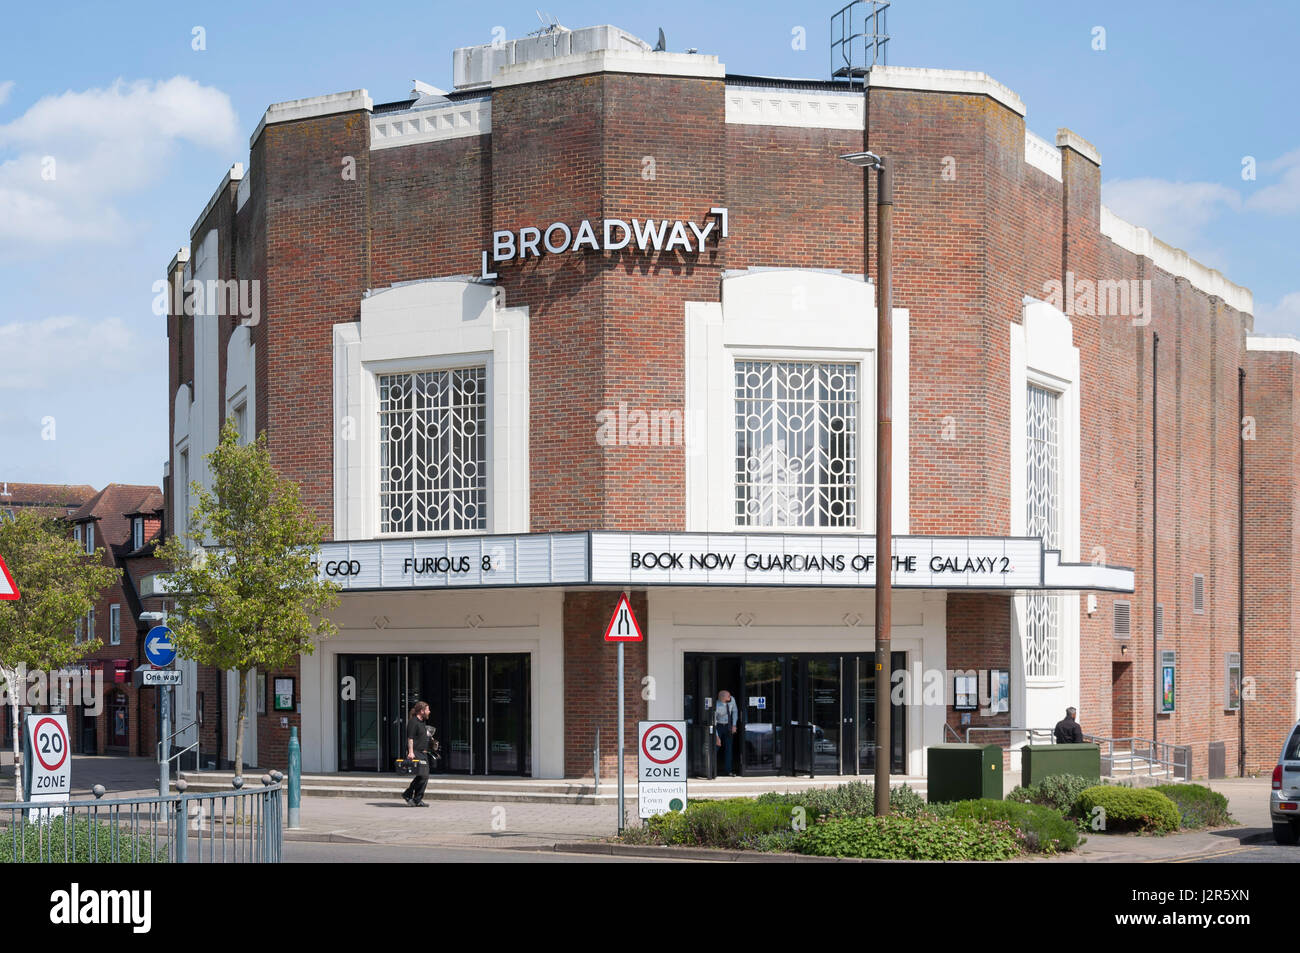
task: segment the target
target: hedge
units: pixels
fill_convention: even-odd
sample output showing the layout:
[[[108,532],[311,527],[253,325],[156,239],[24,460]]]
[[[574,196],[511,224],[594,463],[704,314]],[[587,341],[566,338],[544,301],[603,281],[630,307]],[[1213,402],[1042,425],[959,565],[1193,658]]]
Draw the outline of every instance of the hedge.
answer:
[[[1028,851],[1047,854],[1073,850],[1078,845],[1079,835],[1076,827],[1054,808],[1042,805],[986,799],[957,802],[951,806],[951,816],[957,819],[966,819],[984,822],[998,820],[1006,822],[1014,829],[1021,844]]]
[[[1006,822],[997,820],[986,822],[929,816],[912,818],[892,815],[884,817],[857,817],[833,818],[809,827],[795,842],[795,849],[804,854],[841,857],[946,861],[961,860],[987,861],[1009,859],[1019,852],[1016,834]]]
[[[1078,805],[1084,819],[1096,830],[1107,832],[1136,831],[1150,833],[1162,833],[1177,830],[1180,824],[1179,811],[1173,800],[1154,788],[1132,788],[1098,785],[1086,789],[1080,794]]]
[[[1202,785],[1196,784],[1169,784],[1153,786],[1151,790],[1158,791],[1171,799],[1178,809],[1181,827],[1190,829],[1228,826],[1236,823],[1228,811],[1228,803],[1226,797]]]

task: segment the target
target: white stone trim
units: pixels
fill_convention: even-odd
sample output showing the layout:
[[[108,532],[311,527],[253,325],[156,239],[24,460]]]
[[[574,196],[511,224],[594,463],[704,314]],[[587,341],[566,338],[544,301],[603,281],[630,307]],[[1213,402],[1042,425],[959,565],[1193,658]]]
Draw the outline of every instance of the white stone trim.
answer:
[[[1287,352],[1300,354],[1300,339],[1288,336],[1251,335],[1246,336],[1246,351],[1275,352]]]
[[[340,628],[336,636],[322,642],[313,654],[300,656],[303,770],[332,772],[338,770],[338,723],[337,656],[343,654],[426,654],[529,653],[530,659],[532,777],[561,779],[564,775],[564,654],[562,589],[521,589],[486,592],[353,593],[343,595],[331,618]],[[471,627],[466,620],[472,616],[482,617],[477,627]],[[385,627],[377,628],[373,620],[382,616]]]
[[[492,286],[461,280],[429,280],[404,283],[366,296],[361,303],[361,321],[334,325],[334,540],[380,539],[378,516],[378,374],[480,364],[487,369],[489,397],[489,497],[488,534],[528,532],[529,418],[529,316],[527,307],[498,308]]]
[[[827,360],[857,362],[860,366],[858,448],[858,526],[844,529],[845,534],[870,532],[875,520],[875,376],[876,327],[873,285],[856,278],[821,270],[766,269],[724,277],[720,302],[687,302],[685,311],[686,531],[693,532],[737,533],[734,512],[735,475],[734,366],[737,359]],[[907,534],[910,522],[909,469],[909,316],[906,310],[894,309],[894,534]],[[836,533],[836,529],[780,527],[773,532]],[[745,527],[744,532],[764,532],[762,527]]]
[[[684,655],[697,652],[810,653],[870,653],[874,638],[874,590],[840,590],[833,593],[780,590],[749,590],[739,593],[711,590],[665,588],[648,592],[647,672],[660,687],[648,704],[648,718],[680,719],[684,689]],[[946,670],[946,592],[896,592],[893,605],[892,651],[906,652],[908,670]],[[908,706],[906,770],[911,776],[925,775],[925,748],[944,741],[944,705]],[[740,627],[735,618],[743,613],[753,621]],[[858,625],[847,623],[857,617]]]
[[[380,114],[371,118],[371,151],[428,142],[491,134],[491,99],[485,97],[467,101],[450,103],[440,106]]]
[[[354,111],[373,111],[373,102],[366,88],[282,102],[268,107],[249,140],[250,148],[254,145],[265,127],[272,124]]]
[[[1025,153],[1025,160],[1027,164],[1039,169],[1058,182],[1062,182],[1062,160],[1060,150],[1047,141],[1026,130],[1024,143]]]
[[[606,49],[503,66],[496,71],[490,83],[493,89],[598,73],[618,73],[713,79],[725,79],[725,68],[714,55]]]
[[[1024,104],[1016,93],[982,72],[909,67],[875,65],[867,73],[867,85],[882,88],[985,95],[1006,106],[1023,117],[1027,114]]]
[[[725,91],[725,122],[733,124],[761,125],[806,128],[829,128],[859,130],[864,129],[864,97],[859,93],[814,92],[801,90],[770,89],[742,86],[728,86]]]
[[[1059,149],[1070,148],[1097,165],[1101,166],[1101,157],[1098,149],[1090,142],[1068,128],[1061,127],[1057,130],[1056,143]]]
[[[203,210],[195,221],[191,231],[192,236],[198,230],[219,199],[223,196],[228,185],[233,181],[242,183],[244,176],[244,171],[242,163],[234,163],[228,171],[217,188],[206,203]]]
[[[246,174],[241,177],[237,190],[236,201],[236,212],[241,211],[251,196],[251,175]]]
[[[256,410],[256,345],[252,342],[249,327],[241,324],[234,329],[227,344],[226,387],[223,421],[233,414],[240,403],[245,405],[247,423],[250,429],[248,433],[241,435],[241,439],[250,444],[255,442],[257,437]]]
[[[1069,318],[1058,309],[1045,302],[1025,296],[1021,322],[1010,325],[1010,415],[1009,428],[1010,446],[1009,531],[1011,536],[1026,536],[1026,387],[1031,383],[1058,391],[1061,420],[1060,555],[1045,558],[1045,583],[1050,563],[1057,579],[1061,577],[1060,563],[1079,563],[1081,499],[1080,397],[1081,377],[1079,349],[1073,344],[1073,328]],[[1065,592],[1054,597],[1060,600],[1060,677],[1027,679],[1024,668],[1023,638],[1026,622],[1026,595],[1013,596],[1011,613],[1012,723],[1034,728],[1053,725],[1060,716],[1046,722],[1054,710],[1077,704],[1080,682],[1080,598]],[[1110,574],[1097,574],[1100,581],[1113,581]],[[1115,578],[1124,583],[1128,578],[1122,571]],[[1069,577],[1078,579],[1077,570],[1068,570]]]
[[[1230,308],[1254,315],[1253,294],[1249,289],[1229,281],[1219,271],[1210,268],[1191,258],[1184,250],[1173,247],[1153,236],[1149,230],[1125,221],[1103,204],[1100,209],[1099,232],[1120,247],[1136,255],[1149,258],[1155,266],[1176,277],[1186,279],[1194,287],[1210,295],[1220,297]]]

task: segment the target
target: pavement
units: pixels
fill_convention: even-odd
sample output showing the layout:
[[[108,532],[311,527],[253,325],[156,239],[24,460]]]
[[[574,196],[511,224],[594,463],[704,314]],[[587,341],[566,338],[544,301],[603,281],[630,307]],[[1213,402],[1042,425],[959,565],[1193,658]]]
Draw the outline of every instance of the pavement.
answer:
[[[568,850],[634,856],[688,859],[682,852],[660,848],[630,848],[606,843],[616,833],[617,815],[615,804],[566,804],[479,800],[430,800],[425,808],[410,808],[396,793],[378,792],[368,797],[302,797],[300,830],[285,830],[286,843],[356,844],[400,848],[437,847],[453,849],[509,848],[536,851]],[[1092,834],[1078,851],[1060,857],[1026,859],[1025,863],[1118,863],[1185,862],[1240,855],[1252,846],[1273,844],[1267,806],[1271,782],[1269,777],[1202,781],[1229,798],[1229,810],[1241,824],[1228,828],[1160,836]],[[91,785],[99,782],[107,788],[107,798],[156,794],[157,765],[149,759],[100,756],[75,758],[73,770],[73,799],[89,798]],[[793,778],[747,779],[748,795],[764,790],[785,790]],[[0,768],[0,791],[13,780],[10,756]],[[734,859],[789,862],[789,858],[766,855],[750,855]],[[478,779],[479,788],[490,788],[494,779]],[[717,852],[701,852],[701,859],[719,859]],[[635,805],[629,804],[630,823],[636,824]],[[635,784],[628,784],[628,793],[635,794]],[[250,783],[261,775],[250,771]],[[705,787],[692,783],[693,793]]]

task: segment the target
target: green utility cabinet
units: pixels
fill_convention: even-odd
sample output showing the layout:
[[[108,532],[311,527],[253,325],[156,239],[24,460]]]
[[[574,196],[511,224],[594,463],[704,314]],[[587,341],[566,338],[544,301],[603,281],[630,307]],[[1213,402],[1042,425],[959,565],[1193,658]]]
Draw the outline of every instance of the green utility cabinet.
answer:
[[[965,743],[933,745],[927,749],[927,799],[931,803],[987,798],[999,800],[1003,799],[1003,754],[1000,745],[980,745]]]
[[[1100,750],[1097,744],[1070,744],[1028,745],[1021,748],[1022,762],[1022,785],[1027,787],[1053,775],[1072,775],[1100,781]]]

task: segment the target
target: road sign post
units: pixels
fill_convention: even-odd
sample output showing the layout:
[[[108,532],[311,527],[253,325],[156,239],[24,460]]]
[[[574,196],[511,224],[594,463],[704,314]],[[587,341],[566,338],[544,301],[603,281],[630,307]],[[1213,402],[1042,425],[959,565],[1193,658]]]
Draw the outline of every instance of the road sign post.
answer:
[[[625,824],[625,746],[624,651],[624,641],[642,641],[643,636],[630,605],[628,592],[624,590],[607,627],[604,638],[606,642],[616,642],[618,646],[617,669],[618,751],[618,833],[622,834]]]
[[[142,684],[155,684],[161,687],[159,702],[161,721],[159,759],[159,796],[166,797],[169,793],[170,781],[171,685],[178,684],[180,672],[176,671],[176,680],[142,680]],[[171,631],[166,625],[158,625],[149,630],[144,641],[146,658],[157,669],[167,669],[175,661],[176,653]]]

